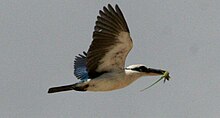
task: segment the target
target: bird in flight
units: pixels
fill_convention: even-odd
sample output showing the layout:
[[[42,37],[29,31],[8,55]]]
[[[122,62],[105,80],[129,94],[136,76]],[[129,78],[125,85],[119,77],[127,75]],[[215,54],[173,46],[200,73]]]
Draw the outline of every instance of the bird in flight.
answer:
[[[131,65],[127,67],[124,67],[126,58],[130,50],[132,49],[133,45],[128,26],[121,10],[117,4],[114,9],[109,3],[108,6],[99,11],[99,16],[97,16],[97,20],[95,23],[93,34],[93,40],[87,52],[84,52],[75,57],[74,66],[74,74],[80,81],[73,84],[56,87],[49,88],[48,93],[53,93],[72,90],[81,91],[110,91],[123,88],[129,85],[133,82],[139,78],[143,76],[155,76],[162,75],[161,79],[164,78],[164,81],[169,79],[170,77],[168,72],[164,70],[158,69],[149,68],[142,64]]]

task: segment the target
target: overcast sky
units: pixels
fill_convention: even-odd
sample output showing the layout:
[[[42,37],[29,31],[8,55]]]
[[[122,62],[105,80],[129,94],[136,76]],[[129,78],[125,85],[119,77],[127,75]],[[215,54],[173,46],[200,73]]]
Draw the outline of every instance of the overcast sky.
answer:
[[[219,75],[220,67],[220,0],[155,0],[118,0],[114,2],[103,0],[93,0],[88,1],[82,0],[1,0],[0,9],[0,111],[1,117],[8,118],[16,117],[21,118],[94,118],[218,118],[220,114],[220,79]],[[99,10],[109,3],[113,5],[118,4],[123,12],[128,24],[134,44],[132,51],[130,52],[126,61],[126,66],[141,63],[154,68],[159,68],[167,70],[171,73],[172,79],[164,84],[161,82],[149,89],[143,92],[138,92],[160,78],[158,77],[143,77],[127,87],[119,90],[108,92],[79,92],[73,91],[55,94],[46,94],[49,87],[74,83],[78,81],[73,75],[73,60],[75,56],[83,51],[87,51],[92,39],[92,34],[97,15]]]

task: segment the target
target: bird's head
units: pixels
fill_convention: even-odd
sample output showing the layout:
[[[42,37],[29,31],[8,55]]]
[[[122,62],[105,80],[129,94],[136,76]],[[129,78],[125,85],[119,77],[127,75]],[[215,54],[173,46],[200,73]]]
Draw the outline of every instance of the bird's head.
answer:
[[[124,69],[129,70],[130,70],[134,72],[141,73],[142,73],[142,75],[148,76],[152,76],[163,75],[166,71],[165,70],[157,69],[149,68],[144,65],[140,64],[135,64],[137,65],[131,65]]]
[[[148,68],[144,65],[140,64],[135,64],[137,65],[131,65],[126,68],[125,67],[126,75],[127,73],[129,79],[129,77],[134,78],[135,78],[135,80],[140,77],[143,76],[155,76],[162,75],[161,78],[149,86],[142,90],[140,91],[143,91],[151,87],[157,83],[161,80],[164,79],[164,83],[165,81],[170,79],[169,72],[164,70],[158,69]]]

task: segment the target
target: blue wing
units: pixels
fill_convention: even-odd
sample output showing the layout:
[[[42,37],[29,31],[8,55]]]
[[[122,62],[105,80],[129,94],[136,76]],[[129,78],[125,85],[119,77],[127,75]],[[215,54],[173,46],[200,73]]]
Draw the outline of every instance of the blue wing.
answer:
[[[82,56],[82,54],[79,54],[79,55],[75,57],[74,64],[74,74],[78,79],[83,80],[84,80],[89,78],[87,69],[86,64],[86,59],[87,53],[85,52],[84,51]]]

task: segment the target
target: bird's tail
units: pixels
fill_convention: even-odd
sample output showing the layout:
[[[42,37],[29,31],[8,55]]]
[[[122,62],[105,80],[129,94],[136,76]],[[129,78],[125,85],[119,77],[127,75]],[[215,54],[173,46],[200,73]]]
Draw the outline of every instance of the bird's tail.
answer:
[[[53,93],[67,91],[73,90],[80,91],[86,91],[88,86],[89,85],[83,85],[82,87],[82,84],[78,83],[75,84],[67,85],[56,87],[49,88],[48,93]]]
[[[73,87],[75,85],[71,84],[73,85],[67,85],[56,87],[49,88],[48,93],[54,93],[58,92],[67,91],[74,90]]]

